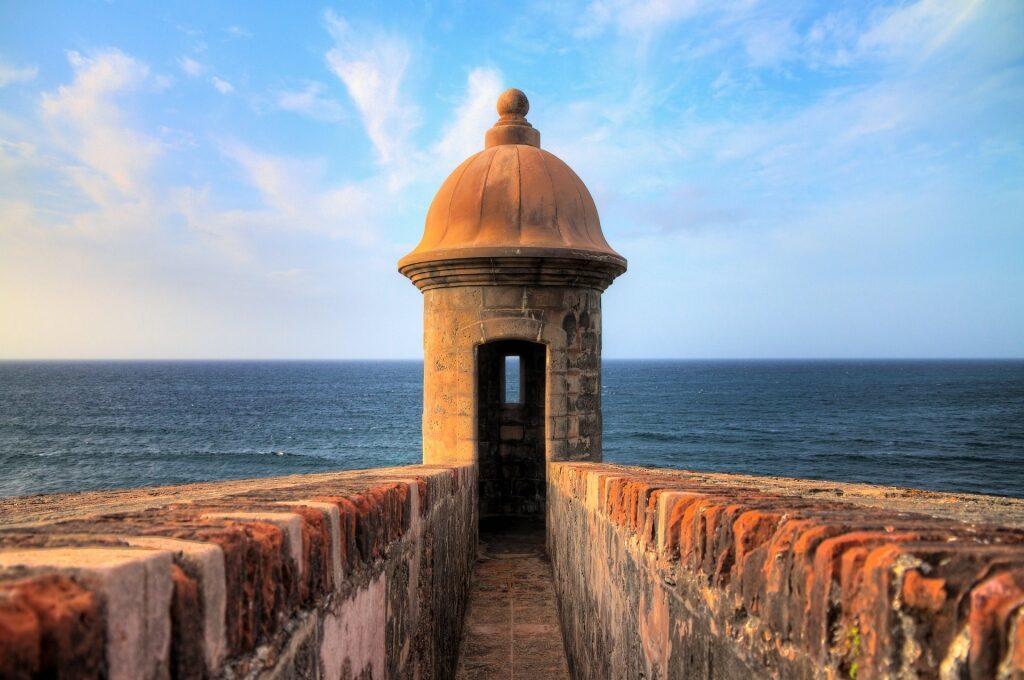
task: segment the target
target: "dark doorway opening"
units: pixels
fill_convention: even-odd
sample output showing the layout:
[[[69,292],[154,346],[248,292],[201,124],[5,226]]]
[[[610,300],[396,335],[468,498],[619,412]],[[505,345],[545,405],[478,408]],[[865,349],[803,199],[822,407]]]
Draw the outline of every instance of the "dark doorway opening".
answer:
[[[531,516],[544,521],[546,491],[545,419],[546,347],[542,344],[519,340],[503,340],[484,344],[478,347],[478,430],[479,514],[481,519],[496,516]]]

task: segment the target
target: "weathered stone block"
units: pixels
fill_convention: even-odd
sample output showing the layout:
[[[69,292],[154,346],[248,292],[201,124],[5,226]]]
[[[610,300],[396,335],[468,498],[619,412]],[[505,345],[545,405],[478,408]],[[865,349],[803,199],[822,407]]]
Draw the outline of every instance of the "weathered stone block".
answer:
[[[85,678],[99,677],[106,667],[105,632],[100,598],[68,577],[57,574],[46,574],[0,582],[0,678],[56,677]]]
[[[223,549],[214,544],[152,536],[125,536],[124,541],[132,546],[166,551],[172,554],[176,560],[187,566],[199,579],[200,598],[202,615],[202,637],[203,655],[207,671],[211,675],[217,675],[225,656],[227,645],[225,621],[227,602],[227,594]]]
[[[483,288],[483,303],[482,307],[486,309],[520,309],[532,305],[528,305],[527,289],[519,286],[487,286]]]
[[[171,553],[166,551],[107,548],[53,548],[49,549],[0,551],[0,569],[25,568],[54,570],[73,577],[101,596],[106,614],[106,660],[109,676],[112,680],[162,679],[169,676],[169,654],[171,638],[170,609],[172,591],[171,566]]]
[[[353,598],[340,602],[333,611],[328,612],[323,621],[320,654],[325,680],[343,680],[343,669],[348,669],[349,677],[385,677],[386,661],[385,638],[386,615],[385,586],[383,578],[379,577],[369,583],[369,587],[357,591]]]
[[[204,517],[212,519],[226,519],[239,521],[264,522],[276,526],[281,530],[285,540],[286,547],[297,570],[301,576],[305,568],[305,563],[303,551],[302,518],[298,513],[250,511],[238,511],[236,512],[226,512],[208,513]]]
[[[548,471],[549,541],[569,660],[579,677],[741,677],[806,678],[837,677],[998,677],[1018,672],[1015,613],[1024,602],[1024,531],[986,528],[934,516],[956,514],[950,498],[930,505],[914,497],[893,508],[902,491],[840,485],[842,494],[822,497],[809,494],[817,483],[583,464],[551,464]],[[1002,509],[988,521],[1000,522]]]

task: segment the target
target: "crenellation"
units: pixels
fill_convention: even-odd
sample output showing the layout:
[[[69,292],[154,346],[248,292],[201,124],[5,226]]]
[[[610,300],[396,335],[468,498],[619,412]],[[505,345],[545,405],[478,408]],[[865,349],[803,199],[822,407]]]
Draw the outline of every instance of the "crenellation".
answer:
[[[71,577],[55,573],[32,575],[15,573],[0,586],[0,677],[9,678],[55,677],[82,678],[97,677],[106,670],[106,630],[103,624],[103,605],[98,594],[81,585]]]
[[[174,561],[174,610],[172,610],[175,627],[187,630],[191,627],[185,623],[190,613],[194,614],[198,642],[188,642],[181,644],[177,653],[172,649],[172,661],[188,665],[196,650],[201,648],[206,672],[211,677],[219,673],[226,651],[226,639],[225,620],[227,604],[225,565],[223,550],[218,545],[196,541],[174,539],[155,536],[123,536],[126,545],[167,551],[172,554]],[[178,593],[183,589],[194,589],[194,593]],[[172,675],[187,677],[189,673],[180,672]],[[187,599],[189,603],[182,603],[181,599]]]
[[[105,664],[109,677],[115,680],[157,680],[168,677],[171,636],[170,610],[173,588],[171,575],[172,559],[169,551],[122,548],[56,548],[20,549],[0,551],[0,570],[17,572],[19,568],[40,574],[58,572],[71,578],[97,595],[105,618]]]
[[[867,678],[906,674],[936,677],[944,658],[965,668],[965,677],[996,678],[998,668],[1022,670],[1016,660],[1012,612],[1023,602],[1015,585],[1024,573],[1024,531],[1001,525],[1000,505],[993,498],[988,523],[963,522],[943,515],[957,499],[951,496],[886,508],[873,506],[874,497],[902,491],[840,484],[843,495],[810,499],[800,494],[810,483],[564,462],[549,468],[549,539],[570,662],[583,677],[628,677],[633,669],[662,670],[660,677],[683,677],[696,669],[724,679],[740,668],[757,677],[848,677],[852,669]],[[666,658],[662,644],[616,656],[600,646],[626,639],[666,638],[671,649]],[[579,627],[584,620],[600,625],[601,636]],[[667,618],[651,603],[667,601]],[[621,616],[623,608],[636,607],[637,617]],[[1003,607],[1004,617],[984,615]],[[663,622],[686,623],[683,631]],[[989,593],[1000,593],[987,607]]]
[[[45,665],[38,652],[49,633],[31,631],[40,625],[22,595],[33,582],[62,576],[72,580],[60,590],[76,601],[97,602],[80,621],[101,616],[109,630],[103,639],[116,640],[97,653],[94,645],[71,650],[85,665],[91,653],[117,677],[193,677],[198,667],[204,677],[238,677],[258,672],[269,677],[309,677],[311,667],[323,674],[324,627],[333,614],[352,634],[363,635],[360,620],[345,617],[349,602],[375,583],[387,584],[391,605],[380,608],[395,639],[410,652],[386,665],[404,678],[415,667],[421,677],[447,677],[448,655],[436,651],[454,646],[459,632],[451,617],[462,615],[459,589],[467,587],[475,534],[467,530],[474,520],[475,486],[473,475],[456,467],[416,467],[292,478],[292,487],[282,487],[279,480],[252,480],[248,493],[232,494],[238,483],[200,485],[153,497],[166,498],[166,505],[57,523],[45,522],[0,532],[0,629],[22,620],[19,648],[0,659],[1,677],[34,677]],[[69,514],[75,517],[103,494],[74,494],[65,503]],[[454,550],[439,574],[432,568],[438,539]],[[444,613],[420,601],[425,591],[433,602],[446,601]],[[223,487],[223,504],[207,492]],[[371,674],[384,678],[385,667],[382,661]],[[327,644],[332,661],[340,650]],[[203,502],[188,503],[190,491]],[[222,510],[229,498],[232,511]],[[348,664],[365,661],[354,656]]]
[[[285,552],[289,555],[291,562],[298,574],[300,580],[305,572],[305,557],[303,547],[303,517],[297,513],[246,511],[237,512],[212,512],[201,515],[199,519],[223,519],[264,525],[269,524],[279,529]]]

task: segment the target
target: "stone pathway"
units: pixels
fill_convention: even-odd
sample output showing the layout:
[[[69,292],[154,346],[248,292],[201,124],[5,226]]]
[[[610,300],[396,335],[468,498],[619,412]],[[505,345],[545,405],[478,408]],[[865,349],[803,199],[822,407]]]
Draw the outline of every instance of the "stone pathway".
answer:
[[[543,522],[502,518],[498,521],[486,520],[481,523],[480,548],[461,644],[456,680],[568,680],[569,676],[557,614],[550,564],[545,555]]]

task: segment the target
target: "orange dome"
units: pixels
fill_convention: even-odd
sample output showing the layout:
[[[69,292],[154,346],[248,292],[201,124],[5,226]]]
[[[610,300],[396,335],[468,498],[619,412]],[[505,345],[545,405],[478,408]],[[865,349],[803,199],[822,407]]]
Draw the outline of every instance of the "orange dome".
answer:
[[[501,118],[486,134],[486,149],[465,160],[444,182],[429,208],[423,238],[417,247],[399,262],[399,270],[406,274],[409,267],[435,261],[480,258],[532,257],[599,261],[621,274],[626,268],[626,260],[611,248],[603,236],[595,204],[584,183],[561,159],[539,148],[539,134],[524,118],[529,103],[519,90],[509,90],[499,99],[498,108]]]

